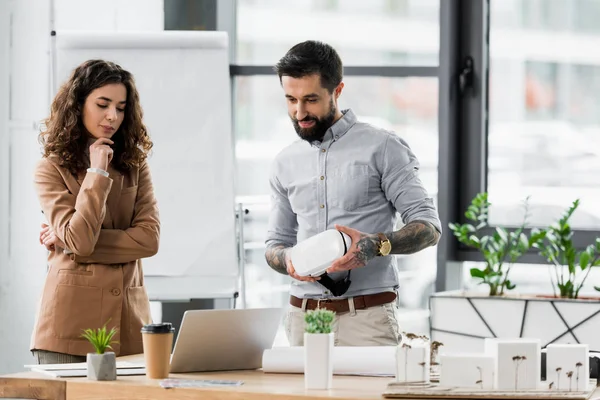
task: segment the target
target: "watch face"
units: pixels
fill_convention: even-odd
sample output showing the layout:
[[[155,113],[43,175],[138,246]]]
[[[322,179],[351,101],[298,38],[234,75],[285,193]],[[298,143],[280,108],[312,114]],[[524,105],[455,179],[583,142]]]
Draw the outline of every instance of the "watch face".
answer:
[[[384,256],[386,256],[390,253],[391,249],[391,243],[388,241],[386,241],[381,243],[380,253]]]

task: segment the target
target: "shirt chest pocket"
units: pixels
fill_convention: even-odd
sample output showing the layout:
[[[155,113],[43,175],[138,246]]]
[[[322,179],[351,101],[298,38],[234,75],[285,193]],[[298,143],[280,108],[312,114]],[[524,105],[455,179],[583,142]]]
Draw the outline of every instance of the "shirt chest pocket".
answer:
[[[369,165],[354,164],[342,166],[332,169],[327,178],[327,190],[328,202],[330,206],[348,211],[352,211],[367,204],[369,200]]]

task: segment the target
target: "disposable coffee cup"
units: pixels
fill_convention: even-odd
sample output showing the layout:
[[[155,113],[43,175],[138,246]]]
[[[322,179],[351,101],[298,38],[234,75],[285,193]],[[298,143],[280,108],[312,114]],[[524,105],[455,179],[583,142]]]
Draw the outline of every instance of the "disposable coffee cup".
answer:
[[[173,339],[175,329],[173,328],[171,323],[161,323],[157,324],[151,324],[143,326],[141,330],[143,342],[143,347],[146,372],[146,376],[151,379],[163,379],[168,378],[170,366],[170,358],[172,349]]]

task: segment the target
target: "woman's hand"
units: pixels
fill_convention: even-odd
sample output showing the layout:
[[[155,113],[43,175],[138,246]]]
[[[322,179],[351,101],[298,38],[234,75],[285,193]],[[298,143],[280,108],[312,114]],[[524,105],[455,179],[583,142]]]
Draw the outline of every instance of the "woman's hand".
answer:
[[[113,149],[109,146],[115,143],[109,139],[105,138],[99,138],[91,145],[89,150],[90,156],[90,167],[100,169],[106,172],[112,159],[113,155]]]
[[[51,228],[48,224],[42,223],[39,240],[41,244],[45,246],[48,251],[55,251],[57,247],[64,249],[66,248],[65,244],[57,237]]]

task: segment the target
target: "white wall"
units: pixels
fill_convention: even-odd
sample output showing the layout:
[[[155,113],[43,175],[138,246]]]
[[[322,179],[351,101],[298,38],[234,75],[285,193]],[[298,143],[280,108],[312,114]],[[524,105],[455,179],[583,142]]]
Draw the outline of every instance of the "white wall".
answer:
[[[9,11],[9,1],[0,1],[0,316],[4,315],[4,300],[5,286],[3,283],[7,281],[8,263],[8,229],[9,225],[8,210],[8,158],[9,152],[8,141],[8,96],[9,84],[8,80],[9,58],[9,28],[10,24]],[[0,324],[0,338],[7,337],[7,324]],[[0,365],[0,372],[2,368]]]
[[[9,108],[8,103],[9,77],[8,73],[9,67],[9,31],[10,27],[9,8],[9,1],[0,1],[0,294],[2,290],[3,274],[8,262],[8,229],[9,225],[8,220],[8,172],[9,154],[8,141],[8,112]],[[0,327],[0,338],[2,332]]]
[[[0,95],[0,322],[0,374],[21,371],[23,365],[32,361],[29,351],[29,344],[36,308],[46,272],[45,252],[37,240],[41,218],[39,205],[32,183],[34,165],[41,156],[35,126],[48,114],[50,97],[49,88],[49,42],[51,30],[162,30],[164,21],[163,0],[106,0],[101,2],[90,0],[0,0],[0,93],[7,93],[7,84],[10,80],[9,108],[5,96]],[[11,111],[7,130],[6,117],[8,107]],[[8,72],[5,60],[9,60]],[[10,37],[12,45],[7,47]]]
[[[163,0],[54,0],[55,20],[56,30],[78,30],[129,31],[164,30],[164,11]]]
[[[39,228],[40,212],[32,185],[33,166],[38,156],[34,121],[43,118],[47,104],[47,42],[49,22],[49,1],[15,0],[8,3],[10,24],[9,40],[9,103],[8,140],[2,142],[2,147],[9,149],[8,172],[2,171],[8,174],[8,237],[7,260],[3,259],[0,286],[0,320],[5,321],[0,326],[0,336],[4,339],[0,343],[0,373],[17,371],[29,359],[28,354],[29,339],[33,323],[35,306],[45,272],[44,252],[35,240],[36,232]]]

